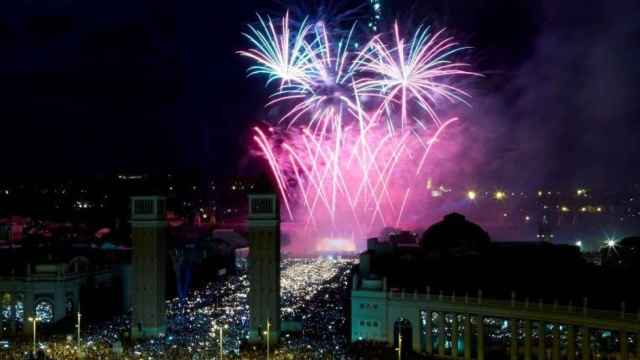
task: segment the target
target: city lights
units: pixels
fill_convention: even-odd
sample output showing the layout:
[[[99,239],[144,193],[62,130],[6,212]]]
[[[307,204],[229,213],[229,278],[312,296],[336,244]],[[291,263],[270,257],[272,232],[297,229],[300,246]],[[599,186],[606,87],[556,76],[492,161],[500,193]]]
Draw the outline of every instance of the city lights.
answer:
[[[248,299],[249,283],[246,271],[241,269],[237,274],[209,284],[204,288],[192,291],[185,299],[175,298],[167,301],[167,332],[161,341],[151,338],[140,341],[124,352],[124,358],[148,359],[193,358],[197,355],[208,354],[212,357],[239,358],[241,341],[247,338],[249,329],[249,310]],[[351,269],[355,260],[350,258],[324,258],[284,258],[281,263],[281,314],[283,321],[301,322],[306,337],[281,337],[278,352],[298,355],[302,358],[309,358],[318,353],[341,355],[346,353],[347,342],[343,334],[346,324],[344,313],[345,296],[351,279]],[[53,338],[39,342],[41,350],[55,355],[55,359],[68,358],[68,354],[84,354],[86,358],[112,358],[114,346],[125,340],[121,336],[131,328],[130,315],[124,315],[97,326],[88,326],[83,329],[82,347],[67,343],[65,339]],[[28,319],[34,327],[32,336],[35,336],[35,325],[40,326],[41,319],[32,317]],[[36,351],[37,342],[24,345],[30,350]]]
[[[640,271],[640,100],[639,0],[605,1],[471,1],[311,0],[172,2],[25,0],[7,5],[0,22],[3,86],[3,174],[0,181],[0,360],[501,360],[640,360],[640,297],[632,294]]]

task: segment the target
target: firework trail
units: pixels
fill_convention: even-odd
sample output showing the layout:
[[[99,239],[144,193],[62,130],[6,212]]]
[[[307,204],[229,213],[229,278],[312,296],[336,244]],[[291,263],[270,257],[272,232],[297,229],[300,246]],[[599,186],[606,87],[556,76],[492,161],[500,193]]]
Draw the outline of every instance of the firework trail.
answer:
[[[361,71],[370,75],[359,79],[360,94],[378,97],[381,99],[376,116],[383,111],[390,112],[395,105],[400,107],[401,127],[407,126],[410,102],[414,102],[422,108],[437,125],[442,124],[434,108],[440,97],[453,103],[458,102],[467,103],[465,97],[471,96],[465,91],[447,83],[452,77],[462,75],[479,75],[468,70],[469,64],[449,60],[452,55],[468,48],[462,47],[450,37],[443,38],[444,29],[432,35],[427,28],[419,27],[408,46],[401,36],[398,24],[395,22],[393,34],[394,41],[391,48],[382,39],[382,35],[375,36],[370,42],[357,61]],[[417,124],[424,128],[427,127],[418,117],[414,117]],[[393,115],[386,118],[393,119]],[[394,128],[392,122],[389,127]]]
[[[277,108],[282,115],[275,126],[266,131],[258,127],[254,128],[258,153],[266,159],[280,191],[284,206],[291,220],[301,225],[299,235],[307,237],[361,239],[386,226],[400,226],[423,175],[428,158],[444,132],[457,118],[441,119],[437,111],[442,102],[467,104],[468,92],[452,84],[455,78],[477,74],[469,70],[467,64],[452,60],[453,56],[465,49],[442,31],[432,33],[429,28],[419,27],[410,40],[406,42],[396,22],[388,44],[386,34],[376,34],[359,49],[352,42],[356,25],[346,35],[334,40],[332,31],[321,22],[311,25],[304,19],[292,30],[288,13],[280,21],[280,26],[275,26],[271,18],[258,16],[259,26],[251,26],[245,35],[252,47],[238,53],[257,62],[248,69],[249,75],[264,75],[268,83],[279,82],[266,105]]]

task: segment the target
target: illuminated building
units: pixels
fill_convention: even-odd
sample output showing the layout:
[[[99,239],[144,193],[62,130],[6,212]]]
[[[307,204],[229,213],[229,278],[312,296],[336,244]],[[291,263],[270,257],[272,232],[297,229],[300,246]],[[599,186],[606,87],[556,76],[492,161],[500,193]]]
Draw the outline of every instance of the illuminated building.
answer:
[[[250,288],[248,296],[250,312],[250,321],[249,342],[260,343],[277,343],[279,339],[281,326],[280,313],[281,304],[280,293],[280,220],[277,196],[273,193],[249,194],[248,230],[249,234],[249,255],[248,264]]]
[[[389,289],[386,280],[359,279],[356,274],[351,294],[352,318],[351,341],[364,341],[385,342],[397,348],[399,335],[403,338],[403,354],[410,350],[424,354],[436,354],[441,357],[487,360],[491,358],[487,352],[491,344],[502,343],[513,360],[522,352],[527,360],[535,354],[541,359],[547,358],[546,353],[550,351],[555,359],[560,359],[560,354],[575,354],[579,351],[583,354],[590,354],[595,351],[592,341],[598,342],[597,330],[606,329],[618,342],[618,349],[608,351],[627,359],[631,350],[628,334],[640,334],[640,327],[635,314],[620,312],[594,312],[585,306],[531,303],[526,299],[517,299],[514,293],[510,301],[483,298],[481,292],[473,296],[437,293],[433,294],[428,287],[423,290],[409,292],[402,289]],[[490,333],[489,329],[497,320],[506,325],[499,334]],[[551,345],[544,338],[541,342],[538,333],[550,331]],[[589,334],[588,341],[577,342],[578,336],[585,340],[584,334]],[[520,331],[523,337],[518,341],[511,341],[515,337],[520,337]]]
[[[604,299],[624,299],[624,290],[613,292],[611,288],[596,299],[577,297],[596,286],[593,281],[578,281],[579,275],[587,279],[600,271],[585,264],[577,247],[539,242],[491,242],[486,232],[459,214],[450,214],[441,222],[430,227],[423,235],[419,248],[370,239],[366,252],[361,254],[358,269],[354,272],[351,296],[351,341],[386,342],[390,347],[397,348],[402,337],[402,358],[410,351],[445,358],[457,358],[487,360],[505,354],[512,359],[559,358],[563,355],[576,360],[578,353],[584,354],[584,358],[614,356],[627,359],[636,343],[640,330],[636,307],[617,303],[618,308],[596,309],[590,308]],[[607,338],[617,345],[604,349],[598,344]],[[637,247],[637,242],[630,242],[629,247]],[[600,295],[591,291],[591,296]]]
[[[134,337],[157,336],[166,332],[166,290],[167,224],[165,218],[165,198],[160,196],[136,196],[131,198],[131,217],[133,252],[134,299],[133,306],[132,333]]]
[[[121,293],[115,284],[122,280],[116,268],[99,261],[102,256],[99,250],[93,254],[79,255],[77,250],[67,248],[64,252],[56,253],[32,252],[28,254],[18,252],[11,256],[27,262],[22,266],[11,269],[11,275],[0,275],[0,321],[8,332],[13,334],[21,327],[24,334],[31,334],[32,326],[27,318],[35,316],[44,324],[52,324],[75,315],[82,298],[86,300],[91,300],[80,295],[104,299],[109,295],[111,300],[123,299],[126,295]],[[88,302],[82,305],[86,311],[95,311],[98,304]],[[101,311],[107,311],[104,304],[100,304]],[[109,303],[108,309],[113,311],[113,306]],[[6,263],[7,259],[3,257],[2,261]],[[116,310],[122,310],[119,305]]]

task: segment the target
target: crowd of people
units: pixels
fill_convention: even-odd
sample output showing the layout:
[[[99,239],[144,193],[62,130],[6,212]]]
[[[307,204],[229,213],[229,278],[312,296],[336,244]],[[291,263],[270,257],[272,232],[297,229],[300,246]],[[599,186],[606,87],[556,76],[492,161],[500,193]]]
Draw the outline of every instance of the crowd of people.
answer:
[[[222,340],[224,358],[260,359],[265,357],[267,349],[244,345],[248,337],[249,325],[249,310],[247,298],[249,289],[247,272],[242,270],[236,275],[232,275],[192,292],[185,299],[175,298],[167,302],[167,332],[162,337],[133,342],[129,339],[130,316],[121,316],[109,322],[91,326],[84,330],[81,347],[71,337],[53,337],[39,340],[36,357],[44,359],[66,360],[79,358],[100,359],[165,359],[194,360],[219,358],[219,345]],[[354,259],[328,258],[284,258],[281,267],[282,320],[300,330],[285,334],[281,337],[279,346],[272,350],[272,359],[346,359],[347,335],[345,308],[348,298],[350,274]],[[2,359],[23,359],[32,357],[32,343],[26,339],[1,349],[0,354]]]

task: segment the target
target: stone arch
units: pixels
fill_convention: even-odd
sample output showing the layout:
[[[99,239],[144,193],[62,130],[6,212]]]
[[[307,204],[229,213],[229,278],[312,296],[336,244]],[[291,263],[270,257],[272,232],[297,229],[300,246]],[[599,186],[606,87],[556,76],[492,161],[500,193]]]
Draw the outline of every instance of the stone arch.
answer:
[[[34,303],[34,313],[41,323],[45,324],[50,323],[55,321],[55,303],[52,297],[42,296],[43,297],[38,297]]]
[[[8,322],[12,320],[18,322],[22,322],[23,313],[23,309],[22,294],[18,293],[13,293],[5,292],[0,295],[0,320],[4,322]]]
[[[398,349],[399,345],[400,336],[402,336],[402,343],[401,350],[403,354],[407,354],[411,352],[412,348],[413,340],[413,326],[411,322],[407,318],[401,317],[394,322],[393,327],[394,349]]]
[[[88,258],[84,256],[77,256],[69,260],[69,261],[66,268],[66,272],[69,273],[79,273],[86,272],[88,271],[90,262]]]

